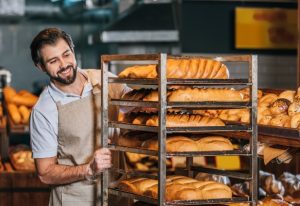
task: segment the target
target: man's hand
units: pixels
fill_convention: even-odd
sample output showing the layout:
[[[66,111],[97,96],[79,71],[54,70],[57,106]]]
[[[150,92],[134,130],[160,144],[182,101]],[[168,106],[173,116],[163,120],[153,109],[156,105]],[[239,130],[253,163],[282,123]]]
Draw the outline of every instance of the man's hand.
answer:
[[[111,153],[109,149],[105,148],[102,148],[95,151],[94,156],[90,163],[88,165],[87,169],[87,173],[86,178],[89,179],[93,178],[94,177],[102,172],[106,169],[110,168],[112,166],[111,161]]]

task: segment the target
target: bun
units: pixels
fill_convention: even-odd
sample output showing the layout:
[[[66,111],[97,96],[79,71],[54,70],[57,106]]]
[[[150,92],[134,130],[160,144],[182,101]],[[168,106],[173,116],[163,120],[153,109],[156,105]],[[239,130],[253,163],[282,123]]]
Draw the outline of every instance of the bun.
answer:
[[[167,59],[167,78],[172,78],[195,79],[204,78],[217,79],[229,79],[229,73],[227,67],[223,64],[221,62],[209,59],[197,58],[191,59]],[[136,66],[128,67],[119,74],[119,78],[156,78],[158,77],[156,65],[138,65]]]
[[[279,98],[281,98],[289,100],[290,102],[294,102],[295,93],[297,92],[290,90],[286,90],[282,92],[281,92],[278,97]]]
[[[258,103],[260,104],[264,104],[268,106],[272,104],[272,103],[278,99],[278,96],[275,94],[267,94],[262,97],[260,99]]]
[[[287,114],[288,109],[291,103],[289,100],[281,98],[280,98],[276,100],[271,104],[270,110],[272,114],[272,115]]]

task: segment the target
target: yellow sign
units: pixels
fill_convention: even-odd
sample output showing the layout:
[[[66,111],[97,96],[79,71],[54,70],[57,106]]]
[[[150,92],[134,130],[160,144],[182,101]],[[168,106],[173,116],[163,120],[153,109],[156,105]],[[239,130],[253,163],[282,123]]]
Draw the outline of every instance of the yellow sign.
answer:
[[[297,9],[288,9],[266,8],[236,8],[235,15],[235,36],[236,48],[241,49],[297,49]]]

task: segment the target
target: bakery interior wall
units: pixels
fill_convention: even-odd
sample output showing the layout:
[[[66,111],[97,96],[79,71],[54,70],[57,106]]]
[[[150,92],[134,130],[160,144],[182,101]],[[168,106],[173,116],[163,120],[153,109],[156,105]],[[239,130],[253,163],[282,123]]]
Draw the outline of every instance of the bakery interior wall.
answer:
[[[0,16],[0,66],[9,69],[12,73],[12,85],[17,89],[27,89],[34,92],[33,84],[36,83],[44,84],[48,79],[46,75],[36,69],[30,60],[29,45],[34,35],[39,31],[44,28],[53,26],[62,28],[72,35],[75,42],[77,58],[80,66],[84,68],[95,68],[99,67],[99,55],[106,53],[144,53],[165,52],[173,54],[191,54],[195,55],[210,54],[230,54],[253,53],[258,54],[259,69],[258,72],[258,78],[259,87],[264,88],[296,88],[296,51],[292,50],[276,51],[238,50],[234,48],[234,7],[239,6],[275,7],[292,8],[297,8],[296,0],[294,3],[282,1],[277,3],[272,3],[249,1],[197,1],[187,0],[180,1],[179,24],[180,39],[176,42],[171,43],[159,42],[148,42],[96,43],[88,44],[88,38],[90,34],[99,34],[106,24],[99,20],[72,20],[73,16],[69,18],[51,18],[40,15],[30,16],[25,15],[15,20]],[[47,6],[54,3],[49,0],[26,0],[26,6],[31,6],[35,4]],[[121,13],[129,7],[133,5],[134,0],[123,0],[118,3],[118,8]],[[153,16],[158,15],[162,16],[164,14],[156,12]],[[135,20],[140,24],[139,19]]]
[[[56,3],[49,0],[12,0],[10,1],[0,0],[0,67],[7,69],[12,73],[12,80],[11,85],[18,90],[25,89],[35,92],[39,92],[39,89],[49,81],[47,76],[36,68],[33,64],[31,59],[29,46],[34,36],[43,29],[49,27],[59,27],[72,35],[75,46],[75,51],[79,66],[83,68],[96,68],[99,64],[99,55],[102,53],[107,53],[107,45],[90,46],[86,43],[88,34],[100,29],[110,21],[111,16],[109,12],[100,10],[88,13],[82,11],[82,8],[75,8],[80,11],[75,16],[74,11],[68,10],[60,3]],[[24,3],[23,8],[14,8],[20,2]],[[16,9],[24,9],[23,13],[16,14]],[[10,9],[4,7],[11,7],[12,13],[6,12]],[[71,9],[75,9],[73,6]]]
[[[234,12],[236,7],[249,7],[272,8],[297,8],[297,1],[263,1],[259,2],[251,1],[195,1],[187,0],[182,3],[181,43],[182,53],[209,53],[213,54],[217,53],[226,54],[258,54],[258,84],[259,88],[288,88],[295,89],[297,85],[296,80],[297,63],[296,50],[241,50],[235,49],[235,35]],[[251,33],[249,33],[249,38],[251,38]]]

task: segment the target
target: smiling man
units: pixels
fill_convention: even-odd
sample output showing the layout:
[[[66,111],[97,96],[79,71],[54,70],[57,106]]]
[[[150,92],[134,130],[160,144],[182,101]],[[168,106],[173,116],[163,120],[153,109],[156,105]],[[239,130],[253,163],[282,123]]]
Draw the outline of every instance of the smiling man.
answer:
[[[50,77],[50,83],[43,91],[37,103],[32,110],[30,125],[31,145],[39,177],[42,182],[52,185],[49,205],[73,205],[71,206],[99,205],[99,194],[94,191],[99,191],[99,182],[91,181],[104,170],[111,167],[112,163],[111,153],[108,149],[100,147],[100,134],[94,135],[94,118],[93,113],[95,104],[100,108],[100,84],[101,74],[99,70],[83,70],[78,68],[75,56],[73,42],[70,36],[62,30],[55,28],[49,28],[40,32],[33,40],[30,47],[32,59],[36,66]],[[112,98],[119,98],[129,89],[123,85],[114,85],[109,87],[109,93]],[[117,115],[117,108],[110,108],[110,118],[115,119]],[[112,137],[117,132],[111,129],[110,133]],[[100,121],[96,123],[100,126]]]

